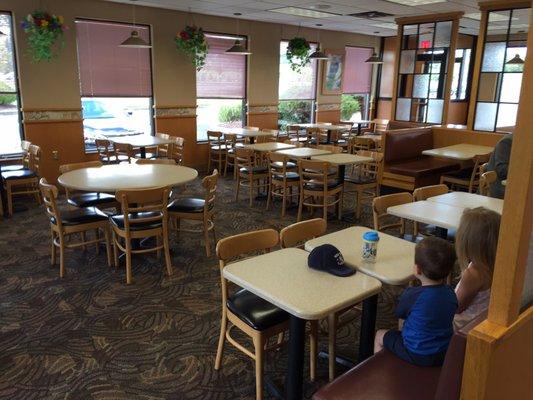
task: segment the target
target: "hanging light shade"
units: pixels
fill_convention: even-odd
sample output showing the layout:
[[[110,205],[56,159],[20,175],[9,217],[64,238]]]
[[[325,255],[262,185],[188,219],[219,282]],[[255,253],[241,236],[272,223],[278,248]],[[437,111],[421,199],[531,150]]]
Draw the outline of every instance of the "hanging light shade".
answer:
[[[133,48],[149,48],[153,47],[140,37],[139,33],[137,30],[133,30],[131,33],[130,37],[123,41],[119,46],[120,47]]]
[[[525,62],[520,56],[519,54],[516,54],[512,59],[506,62],[506,64],[510,64],[513,65],[513,64],[517,65],[524,64]]]
[[[316,47],[318,48],[309,56],[309,59],[314,60],[328,60],[328,56],[323,52],[320,49],[320,47]]]
[[[239,39],[237,39],[232,47],[231,47],[224,52],[232,54],[237,55],[251,55],[252,53],[244,47]]]
[[[371,57],[370,57],[365,61],[366,63],[377,64],[382,64],[383,62],[382,58],[379,56],[374,52]]]

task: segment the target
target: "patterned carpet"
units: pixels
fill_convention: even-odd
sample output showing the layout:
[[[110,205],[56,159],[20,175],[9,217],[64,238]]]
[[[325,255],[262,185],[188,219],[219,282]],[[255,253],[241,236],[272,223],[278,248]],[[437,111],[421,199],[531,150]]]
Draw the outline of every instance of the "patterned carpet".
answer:
[[[126,286],[124,266],[116,269],[107,267],[104,250],[97,255],[93,246],[86,251],[67,251],[67,275],[61,280],[58,275],[58,266],[50,266],[50,233],[44,210],[29,201],[10,219],[0,220],[0,398],[5,399],[231,399],[256,397],[253,361],[230,345],[226,346],[223,368],[217,372],[213,368],[220,323],[220,294],[219,271],[215,257],[207,259],[199,234],[181,233],[179,240],[173,235],[171,239],[173,276],[164,275],[163,262],[150,255],[133,257],[133,285]],[[219,185],[216,225],[218,238],[260,228],[271,227],[278,230],[296,220],[296,208],[282,221],[278,202],[272,211],[265,211],[265,201],[256,201],[254,208],[248,208],[246,195],[237,203],[233,202],[234,182],[223,178]],[[392,314],[395,299],[401,289],[386,286],[379,299],[377,328],[392,327],[397,323]],[[341,330],[338,337],[338,352],[354,357],[358,347],[359,323],[357,319]],[[281,383],[285,374],[287,348],[267,356],[266,374]],[[305,392],[307,398],[327,380],[327,360],[318,360],[318,382],[309,383],[306,365]],[[352,213],[342,223],[331,217],[328,230],[334,231],[355,224]],[[368,206],[358,224],[370,226],[371,216]],[[327,347],[327,337],[320,335],[320,348]],[[198,193],[199,187],[197,183],[186,190],[190,193]],[[348,200],[344,203],[347,210],[354,205]]]

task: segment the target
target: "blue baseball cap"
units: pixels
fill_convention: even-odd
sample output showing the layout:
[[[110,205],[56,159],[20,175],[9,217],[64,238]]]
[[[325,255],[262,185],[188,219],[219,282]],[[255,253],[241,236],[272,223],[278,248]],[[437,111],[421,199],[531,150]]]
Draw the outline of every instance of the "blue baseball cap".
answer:
[[[344,277],[352,275],[357,271],[347,266],[346,266],[341,251],[331,244],[325,244],[317,247],[312,250],[308,257],[308,265],[310,268],[329,273],[337,276]]]

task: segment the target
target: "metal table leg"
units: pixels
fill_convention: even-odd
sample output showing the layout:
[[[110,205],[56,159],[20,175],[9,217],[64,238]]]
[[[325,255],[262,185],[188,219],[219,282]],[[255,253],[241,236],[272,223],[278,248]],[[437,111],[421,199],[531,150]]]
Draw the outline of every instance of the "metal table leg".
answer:
[[[305,331],[306,321],[295,316],[291,315],[290,320],[289,342],[288,359],[288,368],[286,376],[286,392],[288,400],[301,400],[303,391],[304,348],[305,340]]]
[[[377,309],[378,296],[377,294],[368,298],[363,301],[363,308],[361,320],[360,341],[358,362],[361,362],[372,356],[375,333],[375,329]]]

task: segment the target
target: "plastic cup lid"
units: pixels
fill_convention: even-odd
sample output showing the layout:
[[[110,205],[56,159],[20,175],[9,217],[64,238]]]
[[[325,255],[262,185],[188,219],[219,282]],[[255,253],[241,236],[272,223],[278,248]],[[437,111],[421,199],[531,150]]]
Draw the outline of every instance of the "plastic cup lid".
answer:
[[[374,231],[368,231],[370,232],[365,232],[363,235],[363,239],[367,241],[379,241],[379,236],[378,232]]]

